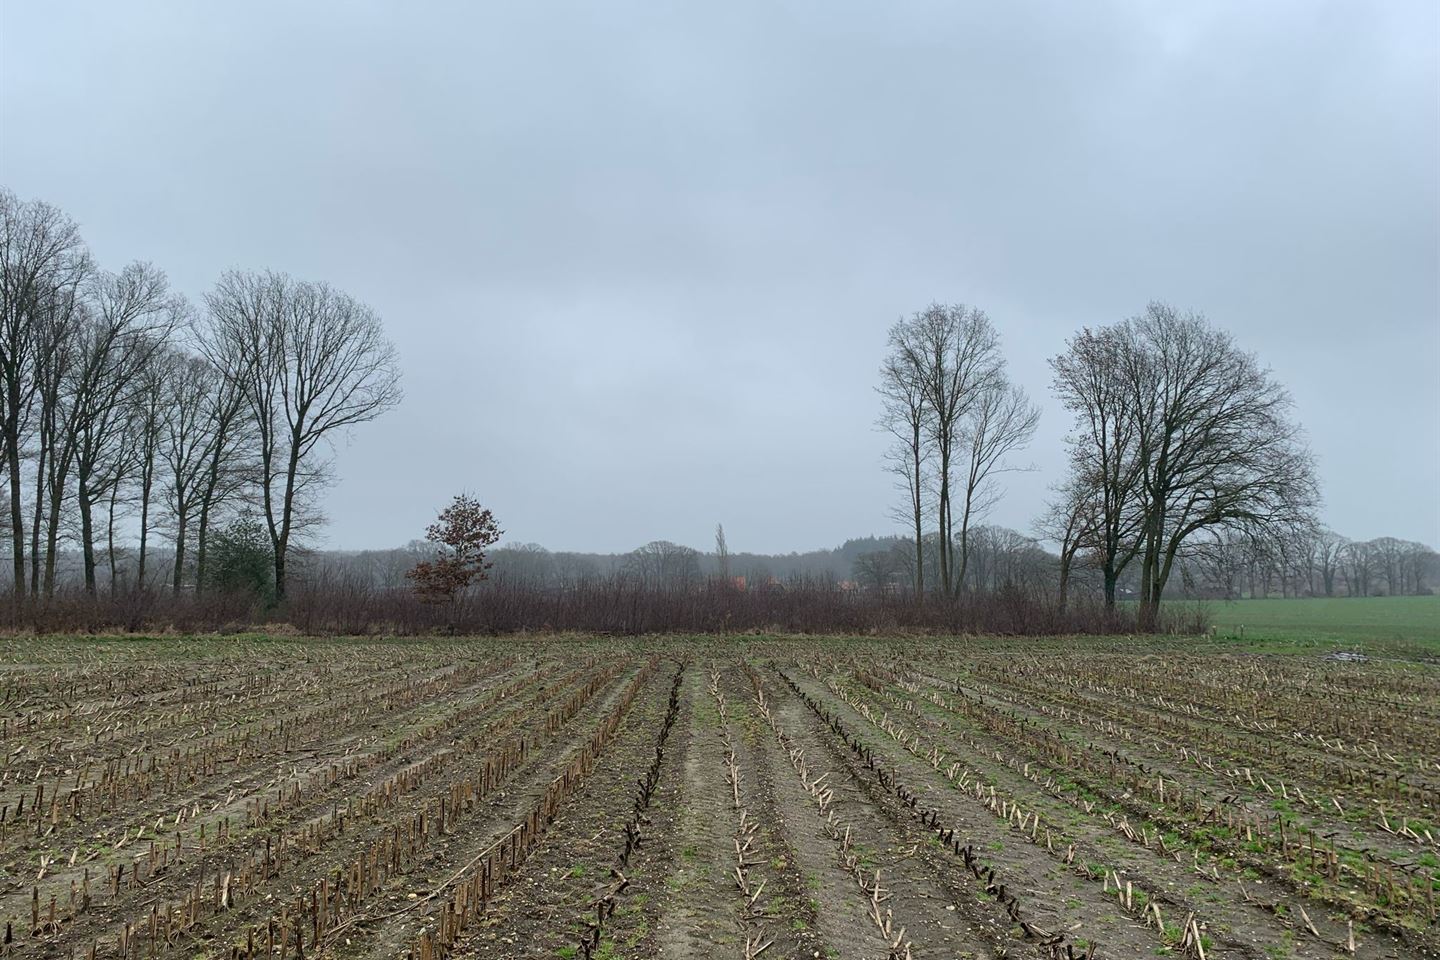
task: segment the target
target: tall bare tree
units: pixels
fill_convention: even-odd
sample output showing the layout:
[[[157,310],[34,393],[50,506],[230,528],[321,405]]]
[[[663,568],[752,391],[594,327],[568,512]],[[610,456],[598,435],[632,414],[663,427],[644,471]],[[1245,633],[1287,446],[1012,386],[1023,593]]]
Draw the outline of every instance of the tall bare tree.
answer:
[[[299,281],[281,273],[225,273],[207,298],[211,320],[205,343],[209,357],[242,387],[257,432],[260,486],[266,523],[272,541],[276,594],[283,599],[287,588],[287,561],[296,529],[304,525],[306,499],[326,477],[327,465],[320,460],[321,444],[354,425],[373,419],[400,401],[397,357],[373,309],[323,283]]]
[[[35,597],[41,592],[42,536],[44,532],[44,591],[46,596],[53,594],[55,555],[73,448],[61,428],[62,403],[76,357],[81,326],[86,314],[84,300],[77,288],[70,287],[54,291],[41,315],[36,331],[37,345],[35,370],[36,382],[35,402],[38,407],[38,422],[35,434],[35,492],[31,523],[30,562],[30,594]]]
[[[171,587],[176,596],[183,590],[191,529],[205,491],[206,474],[221,436],[218,432],[219,421],[212,416],[216,393],[223,389],[223,378],[206,359],[174,350],[157,365],[163,369],[163,405],[161,415],[159,461],[164,478],[162,485],[174,533],[174,562]]]
[[[930,449],[927,437],[927,411],[922,372],[916,365],[918,354],[905,348],[908,332],[907,321],[902,320],[891,329],[889,336],[890,352],[881,366],[881,381],[877,389],[882,399],[881,427],[891,434],[893,441],[886,454],[887,469],[897,477],[897,486],[905,492],[907,501],[896,517],[911,525],[915,554],[911,569],[916,602],[923,601],[925,588],[924,535],[925,494],[929,480],[927,473]]]
[[[22,480],[22,450],[39,381],[36,368],[48,339],[36,329],[47,306],[78,288],[90,270],[90,260],[76,224],[57,209],[40,201],[23,202],[7,189],[0,189],[0,439],[8,475],[13,586],[17,602],[25,593],[25,527]]]
[[[170,398],[166,394],[166,384],[174,372],[173,353],[161,343],[141,372],[138,392],[132,405],[131,424],[137,493],[139,498],[138,543],[135,587],[142,591],[148,589],[149,537],[152,522],[151,509],[157,472],[159,468]]]
[[[915,378],[925,410],[926,439],[934,451],[940,586],[947,595],[954,595],[959,586],[955,558],[955,504],[956,472],[962,467],[965,420],[987,389],[1003,376],[998,337],[985,312],[962,304],[950,305],[934,304],[895,326],[890,333],[890,360],[903,376]]]
[[[1377,572],[1385,578],[1385,595],[1394,596],[1403,594],[1404,573],[1403,564],[1408,545],[1405,541],[1389,536],[1381,536],[1370,541]]]
[[[96,588],[94,508],[110,499],[114,486],[125,482],[136,462],[136,447],[132,442],[133,414],[147,388],[146,373],[187,311],[184,301],[171,293],[164,274],[148,264],[134,263],[117,274],[100,273],[89,284],[90,315],[81,329],[66,426],[74,452],[74,471],[86,591],[94,593]]]
[[[1190,536],[1224,527],[1238,527],[1275,536],[1295,526],[1312,523],[1319,499],[1312,458],[1291,415],[1290,395],[1252,355],[1239,349],[1228,334],[1213,327],[1201,314],[1181,312],[1156,301],[1141,316],[1125,323],[1123,332],[1129,347],[1126,384],[1139,411],[1145,518],[1140,601],[1142,625],[1154,627],[1163,592],[1180,549]]]
[[[206,395],[204,407],[204,433],[209,439],[206,458],[197,488],[198,515],[195,542],[195,590],[202,592],[207,584],[206,569],[208,540],[214,518],[221,507],[253,486],[258,472],[255,463],[255,441],[258,431],[246,416],[247,406],[243,387],[238,379],[211,366],[214,381]]]

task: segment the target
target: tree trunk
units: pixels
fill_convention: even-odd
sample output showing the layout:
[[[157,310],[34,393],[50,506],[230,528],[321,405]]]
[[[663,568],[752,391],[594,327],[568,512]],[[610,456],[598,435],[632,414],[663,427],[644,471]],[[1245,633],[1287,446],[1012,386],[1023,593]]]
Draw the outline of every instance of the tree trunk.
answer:
[[[951,555],[950,503],[948,475],[948,456],[942,453],[940,474],[941,478],[937,516],[939,527],[939,537],[938,550],[940,586],[946,596],[951,595],[950,559]]]
[[[216,439],[203,492],[200,499],[200,508],[196,538],[196,559],[195,590],[197,594],[203,592],[205,583],[206,552],[211,512],[219,482],[223,445],[223,435]]]
[[[173,594],[178,597],[182,590],[185,553],[186,527],[188,512],[182,498],[177,496],[177,528],[174,552]]]
[[[87,593],[93,596],[97,593],[95,552],[94,548],[92,506],[88,487],[83,479],[79,481],[78,494],[78,501],[81,518],[81,535],[84,575],[84,585]]]
[[[209,494],[202,500],[196,535],[196,560],[195,591],[197,595],[204,591],[205,583],[206,552],[208,536],[209,517],[211,505],[210,500],[213,494]]]
[[[293,515],[296,477],[298,472],[299,451],[298,442],[292,436],[287,466],[281,522],[278,529],[271,523],[276,596],[277,601],[283,601],[286,595],[286,562]]]
[[[30,566],[30,594],[32,598],[38,596],[40,587],[40,535],[45,498],[44,492],[47,459],[50,443],[50,433],[42,424],[35,481],[35,502],[31,527]]]
[[[1145,632],[1153,632],[1158,621],[1159,592],[1157,588],[1161,583],[1160,567],[1161,561],[1160,555],[1164,528],[1164,516],[1162,511],[1152,506],[1146,525],[1141,575],[1141,592],[1139,606],[1139,628]]]
[[[19,445],[19,399],[18,390],[11,388],[9,392],[10,407],[6,412],[11,422],[7,423],[5,441],[9,480],[12,543],[13,591],[17,607],[23,601],[25,590],[25,528],[22,499],[21,461]]]
[[[1153,632],[1158,626],[1163,593],[1173,570],[1181,539],[1175,538],[1167,547],[1162,557],[1157,557],[1155,566],[1152,572],[1148,595],[1148,609],[1144,611],[1145,628]]]
[[[921,603],[924,599],[923,519],[922,512],[921,434],[918,426],[913,430],[912,451],[912,501],[916,554],[915,583],[916,602]]]
[[[117,594],[118,573],[116,560],[115,541],[115,519],[118,496],[118,485],[112,487],[108,505],[107,528],[107,553],[109,568],[110,592],[112,597]]]
[[[137,566],[137,574],[135,589],[141,592],[145,591],[147,585],[146,570],[148,546],[148,518],[154,471],[153,455],[147,454],[142,470],[141,499],[141,509]]]
[[[52,476],[49,485],[50,508],[46,526],[46,546],[44,566],[43,591],[45,597],[49,598],[54,596],[56,584],[56,572],[59,530],[61,518],[61,507],[63,503],[63,474],[57,483],[57,478]]]
[[[284,600],[285,596],[286,559],[286,548],[282,545],[276,545],[274,549],[274,570],[276,586],[276,599],[277,603]]]
[[[1060,560],[1058,594],[1058,610],[1061,615],[1066,614],[1068,603],[1068,591],[1071,569],[1071,560],[1062,549]]]
[[[955,591],[957,595],[963,590],[968,564],[969,555],[968,546],[968,530],[972,511],[974,487],[974,482],[969,482],[967,486],[962,515],[960,538],[960,557],[956,580],[956,586]]]

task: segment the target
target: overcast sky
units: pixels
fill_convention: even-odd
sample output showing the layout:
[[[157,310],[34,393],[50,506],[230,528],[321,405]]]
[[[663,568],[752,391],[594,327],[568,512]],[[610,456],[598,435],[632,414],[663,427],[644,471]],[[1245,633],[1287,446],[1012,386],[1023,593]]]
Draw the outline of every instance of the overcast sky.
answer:
[[[1078,327],[1120,320],[1156,298],[1207,313],[1288,383],[1320,464],[1328,523],[1348,536],[1440,537],[1440,3],[791,3],[631,4],[613,3],[5,3],[0,9],[0,184],[59,206],[77,220],[102,265],[150,259],[196,301],[224,268],[274,268],[332,283],[377,308],[403,359],[405,400],[397,410],[357,430],[338,453],[327,546],[390,546],[416,537],[453,493],[468,489],[496,511],[511,540],[607,552],[665,537],[707,549],[721,520],[733,550],[804,550],[896,528],[873,387],[889,324],[937,299],[980,305],[1000,329],[1013,374],[1045,407],[1040,431],[991,520],[1028,531],[1060,469],[1067,417],[1050,394],[1047,360]]]

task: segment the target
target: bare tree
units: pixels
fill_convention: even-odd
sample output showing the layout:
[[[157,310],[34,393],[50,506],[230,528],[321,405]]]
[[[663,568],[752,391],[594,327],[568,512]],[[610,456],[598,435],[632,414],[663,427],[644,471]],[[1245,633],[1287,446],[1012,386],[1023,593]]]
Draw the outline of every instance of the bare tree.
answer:
[[[1370,596],[1371,580],[1375,567],[1375,551],[1372,543],[1368,541],[1353,541],[1346,544],[1342,550],[1342,566],[1347,588],[1347,596],[1356,597]]]
[[[18,602],[25,592],[25,525],[22,480],[22,448],[40,379],[36,370],[46,344],[55,342],[36,330],[46,306],[73,293],[85,279],[91,264],[76,224],[57,209],[42,202],[21,202],[10,190],[0,189],[0,438],[8,474],[13,580],[12,586]]]
[[[1289,585],[1295,596],[1313,596],[1317,594],[1315,581],[1316,555],[1318,548],[1316,541],[1319,524],[1306,524],[1292,525],[1286,538],[1285,554],[1288,564],[1287,578]]]
[[[890,330],[891,357],[902,376],[916,378],[925,412],[924,421],[936,460],[937,510],[940,585],[947,595],[953,595],[959,588],[955,558],[955,473],[964,454],[963,422],[984,393],[1002,374],[997,335],[985,312],[963,305],[933,304]]]
[[[1000,494],[993,482],[997,474],[1013,468],[1005,459],[1011,454],[1027,446],[1038,424],[1040,412],[1018,385],[1008,383],[998,369],[991,380],[977,391],[977,398],[966,417],[962,428],[968,462],[964,482],[959,539],[960,557],[956,578],[957,589],[963,588],[969,559],[969,532],[972,521],[987,514]]]
[[[1440,553],[1422,543],[1412,542],[1406,552],[1407,590],[1411,595],[1427,595],[1430,591],[1429,585],[1440,573]]]
[[[1242,578],[1252,555],[1250,539],[1243,531],[1223,530],[1200,543],[1188,559],[1189,566],[1195,569],[1194,579],[1202,581],[1223,599],[1232,600],[1241,597],[1244,585]]]
[[[44,545],[45,596],[53,594],[55,554],[73,449],[61,428],[62,396],[73,370],[85,308],[84,301],[75,286],[53,291],[42,311],[36,330],[35,399],[39,409],[36,437],[35,493],[31,524],[30,563],[30,594],[35,597],[41,590],[42,530],[45,534]]]
[[[1034,590],[1051,571],[1050,557],[1033,538],[1004,527],[988,525],[980,525],[972,531],[973,544],[974,578],[979,589],[990,590],[1012,587]]]
[[[698,553],[692,548],[662,540],[650,542],[628,554],[624,562],[624,573],[647,589],[677,586],[691,586],[700,579]]]
[[[257,431],[260,487],[267,527],[272,541],[276,595],[283,599],[287,588],[287,560],[295,533],[305,522],[306,498],[326,476],[327,466],[317,458],[322,443],[341,431],[375,418],[398,402],[401,396],[396,355],[373,309],[323,283],[294,280],[285,274],[230,272],[224,274],[207,298],[211,320],[204,347],[212,361],[240,384]]]
[[[1071,580],[1076,560],[1087,543],[1093,542],[1096,515],[1093,489],[1078,483],[1073,478],[1057,489],[1037,524],[1039,536],[1058,544],[1058,608],[1063,613],[1068,607]]]
[[[243,388],[238,378],[228,376],[209,362],[214,373],[211,388],[206,394],[204,409],[204,434],[209,438],[206,460],[199,480],[197,498],[198,510],[195,550],[195,590],[202,593],[207,583],[206,574],[207,548],[211,527],[218,509],[252,485],[257,471],[253,466],[256,429],[245,416],[248,409]]]
[[[1143,463],[1138,451],[1138,418],[1121,375],[1124,348],[1114,329],[1085,329],[1067,342],[1067,351],[1051,360],[1055,391],[1065,406],[1075,415],[1075,427],[1067,441],[1070,448],[1070,485],[1084,491],[1094,518],[1089,530],[1088,545],[1103,578],[1104,603],[1109,610],[1115,608],[1118,580],[1140,549],[1143,512],[1138,505]]]
[[[895,586],[896,582],[906,571],[906,565],[901,563],[901,559],[893,549],[885,549],[864,552],[856,556],[852,563],[852,576],[862,588],[884,596]]]
[[[118,274],[99,273],[89,285],[90,315],[79,336],[79,356],[71,389],[66,427],[74,452],[74,472],[86,590],[93,593],[96,588],[94,509],[111,498],[112,488],[126,480],[136,460],[136,447],[129,442],[130,412],[137,406],[146,386],[145,373],[186,311],[183,301],[171,294],[164,274],[147,264],[135,263]]]
[[[1140,425],[1145,521],[1140,602],[1142,624],[1152,627],[1179,548],[1193,535],[1225,527],[1239,527],[1262,533],[1278,534],[1297,525],[1312,523],[1319,500],[1312,459],[1291,416],[1290,395],[1253,356],[1238,349],[1228,334],[1212,327],[1201,314],[1179,312],[1162,303],[1151,303],[1143,315],[1125,323],[1123,333],[1130,348],[1124,368]]]
[[[111,485],[106,507],[106,557],[110,596],[118,595],[121,581],[121,572],[118,559],[125,553],[124,548],[118,545],[116,535],[117,520],[126,504],[122,497],[123,486],[117,483]]]
[[[1334,597],[1337,574],[1342,560],[1346,539],[1333,531],[1322,528],[1317,532],[1315,542],[1315,559],[1317,570],[1320,576],[1324,595],[1328,597]]]
[[[557,586],[563,589],[573,589],[587,582],[598,579],[601,574],[598,562],[590,556],[568,552],[553,553],[553,563]]]
[[[147,566],[149,555],[149,534],[151,526],[151,506],[157,469],[168,412],[165,393],[166,382],[172,374],[171,353],[162,346],[153,354],[141,373],[139,387],[132,408],[132,423],[133,451],[140,507],[136,578],[136,590],[148,589]]]
[[[923,601],[925,588],[924,535],[925,492],[928,485],[927,469],[930,453],[927,437],[927,411],[922,370],[917,367],[918,353],[906,348],[909,329],[907,321],[901,320],[891,330],[889,336],[890,353],[881,366],[881,382],[877,389],[883,399],[880,425],[895,438],[886,455],[887,469],[897,477],[897,486],[906,493],[906,503],[897,517],[911,526],[915,551],[914,562],[910,565],[916,602]]]
[[[1140,596],[1142,625],[1154,627],[1164,589],[1183,546],[1196,536],[1236,527],[1270,538],[1311,520],[1319,498],[1311,458],[1290,415],[1290,396],[1252,356],[1238,349],[1229,335],[1210,326],[1203,316],[1152,302],[1145,313],[1094,335],[1085,331],[1054,364],[1062,399],[1077,413],[1081,477],[1090,477],[1104,499],[1117,492],[1119,517],[1139,517],[1139,535],[1117,554],[1141,557]],[[1114,402],[1113,412],[1102,409],[1102,402]]]
[[[1370,541],[1377,572],[1384,577],[1386,595],[1391,596],[1401,595],[1404,591],[1404,574],[1403,565],[1408,543],[1395,537],[1383,536]]]
[[[204,358],[175,351],[162,358],[156,365],[162,372],[163,403],[160,426],[159,463],[164,474],[163,490],[174,532],[173,549],[172,592],[177,595],[183,590],[192,523],[201,507],[209,478],[207,473],[214,459],[217,445],[223,441],[222,420],[214,416],[217,394],[225,389],[223,376]]]

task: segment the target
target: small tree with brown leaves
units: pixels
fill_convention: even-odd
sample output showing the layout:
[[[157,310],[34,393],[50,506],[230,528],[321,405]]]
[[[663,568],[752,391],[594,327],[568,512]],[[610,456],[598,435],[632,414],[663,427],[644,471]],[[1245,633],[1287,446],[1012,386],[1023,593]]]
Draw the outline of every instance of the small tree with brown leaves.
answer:
[[[437,522],[427,528],[426,539],[438,547],[436,558],[419,562],[405,575],[411,580],[420,599],[429,602],[451,602],[458,592],[475,582],[486,579],[486,571],[493,565],[486,557],[486,552],[503,534],[491,512],[470,496],[461,493],[439,515]]]

